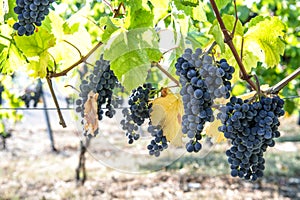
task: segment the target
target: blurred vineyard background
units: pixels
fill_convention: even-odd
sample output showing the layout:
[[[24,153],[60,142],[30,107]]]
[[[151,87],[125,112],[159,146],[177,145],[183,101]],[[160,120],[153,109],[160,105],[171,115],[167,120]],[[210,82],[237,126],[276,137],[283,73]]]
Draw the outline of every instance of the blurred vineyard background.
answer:
[[[103,147],[97,146],[97,142],[92,140],[90,146],[92,147],[86,154],[86,162],[87,180],[83,186],[80,181],[76,181],[75,172],[79,162],[80,148],[80,131],[72,116],[74,112],[71,103],[70,110],[64,110],[63,114],[69,126],[64,130],[58,123],[59,119],[55,110],[48,110],[56,151],[53,151],[49,138],[42,100],[34,110],[23,110],[23,120],[14,126],[10,126],[9,132],[12,136],[6,140],[6,148],[0,151],[1,160],[0,165],[0,199],[193,199],[197,198],[204,199],[300,199],[300,157],[299,153],[300,147],[300,127],[297,123],[298,115],[285,116],[281,121],[282,125],[280,129],[283,136],[277,140],[276,146],[266,153],[266,166],[265,175],[260,181],[250,182],[231,177],[226,155],[224,153],[225,149],[229,147],[229,143],[215,144],[210,147],[207,155],[191,154],[186,153],[177,160],[166,166],[159,171],[150,173],[136,174],[125,173],[103,165],[103,160],[99,160],[95,153],[105,154]],[[113,124],[103,123],[103,128],[116,139],[125,138],[121,133],[115,134]],[[44,91],[48,108],[55,107],[47,87]],[[63,109],[69,107],[63,95],[59,94],[58,98]],[[152,165],[161,165],[159,158],[156,162],[151,162]],[[144,170],[158,167],[146,165]],[[126,162],[122,162],[125,168]]]

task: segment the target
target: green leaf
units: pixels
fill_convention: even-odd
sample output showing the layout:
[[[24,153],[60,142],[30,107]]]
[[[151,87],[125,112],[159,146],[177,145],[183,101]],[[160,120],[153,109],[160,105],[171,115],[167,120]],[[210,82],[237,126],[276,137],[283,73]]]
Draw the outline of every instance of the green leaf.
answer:
[[[105,29],[102,35],[101,34],[102,42],[106,42],[110,37],[113,33],[119,29],[120,28],[116,26],[108,16],[105,16],[100,19],[100,26],[104,28],[105,26]]]
[[[217,0],[215,1],[218,8],[218,9],[222,9],[224,7],[228,5],[226,4],[228,4],[232,1],[230,0]]]
[[[158,41],[158,37],[156,33],[153,29],[135,29],[125,32],[120,32],[117,36],[110,39],[107,43],[104,49],[104,59],[109,60],[111,67],[115,74],[127,90],[131,90],[144,82],[147,76],[148,70],[150,69],[152,60],[156,62],[160,60],[162,54],[159,50]]]
[[[178,29],[183,36],[187,36],[188,34],[189,29],[189,25],[190,17],[187,16],[183,14],[177,14],[179,15],[174,15],[174,17],[176,17],[177,24],[176,25]]]
[[[285,45],[282,39],[285,35],[286,27],[284,23],[280,21],[278,17],[274,17],[270,18],[266,18],[265,20],[259,22],[254,26],[250,27],[245,35],[244,41],[244,45],[247,49],[251,49],[254,55],[260,58],[261,61],[265,63],[267,67],[273,67],[280,62],[280,55],[283,55],[285,47]]]
[[[50,61],[50,57],[48,53],[47,52],[43,52],[40,56],[38,60],[39,61],[31,61],[28,65],[28,69],[30,76],[34,77],[35,78],[39,77],[42,78],[46,77],[47,73],[47,69],[49,61]]]
[[[292,114],[293,112],[296,108],[295,102],[288,99],[287,98],[284,105],[284,109],[288,114]]]
[[[154,14],[151,11],[151,10],[147,4],[147,0],[127,0],[125,4],[126,8],[126,15],[124,25],[125,28],[129,30],[132,29],[137,28],[141,28],[152,27],[153,25]]]
[[[10,44],[10,46],[6,48],[3,49],[0,55],[0,69],[1,73],[8,74],[9,74],[23,67],[25,64],[24,58],[20,53],[14,44]]]
[[[258,23],[266,19],[266,17],[261,16],[257,16],[253,18],[247,23],[248,27],[249,28],[254,26]]]
[[[121,82],[126,89],[130,91],[135,88],[142,83],[145,82],[148,72],[148,71],[151,67],[151,64],[148,64],[146,63],[131,69],[125,73],[123,75],[120,80],[121,80]],[[138,83],[140,84],[137,84]]]
[[[243,63],[247,72],[250,72],[253,67],[254,69],[257,65],[257,61],[258,63],[259,59],[258,57],[254,55],[252,51],[249,51],[249,49],[245,49],[247,50],[244,50],[242,59],[243,61]]]
[[[178,11],[183,11],[186,16],[190,16],[193,19],[199,21],[205,22],[207,21],[205,9],[204,11],[204,4],[201,2],[200,1],[197,7],[188,6],[184,6],[180,0],[174,0],[174,3]]]
[[[44,29],[40,27],[36,33],[28,37],[16,36],[15,35],[15,40],[17,45],[27,57],[31,57],[38,56],[44,52],[45,51],[54,46],[56,42],[54,35],[50,33]]]
[[[170,0],[163,0],[165,1],[159,0],[150,0],[150,1],[153,6],[153,13],[155,13],[154,18],[154,22],[155,24],[161,19],[168,14],[168,12],[169,4]]]
[[[226,15],[226,14],[222,16],[223,21],[227,30],[231,32],[233,30],[235,21],[236,20],[235,17],[231,15]],[[243,36],[244,34],[244,29],[242,23],[238,19],[235,30],[235,35],[238,35]]]
[[[212,34],[215,40],[219,46],[221,50],[221,54],[225,52],[225,49],[224,36],[222,31],[217,20],[214,20],[213,24],[210,29],[208,34]],[[222,18],[225,26],[228,31],[232,31],[234,26],[235,21],[235,17],[231,15],[223,15]],[[235,36],[239,35],[242,36],[243,36],[244,32],[244,29],[240,21],[238,19],[236,26],[235,32]]]
[[[6,73],[10,72],[11,69],[9,65],[8,64],[7,60],[8,56],[8,48],[6,48],[2,50],[0,54],[0,72],[2,73]]]
[[[213,23],[214,24],[210,27],[209,34],[212,34],[215,40],[219,46],[221,50],[222,54],[223,53],[225,52],[225,48],[224,37],[219,25],[216,19]]]
[[[190,6],[195,7],[199,4],[199,0],[181,0],[181,3],[186,6]]]
[[[251,69],[256,67],[259,60],[259,58],[258,57],[254,55],[252,51],[244,47],[243,45],[243,49],[242,60],[245,68],[248,73],[252,70]],[[228,62],[231,65],[237,70],[235,71],[239,71],[239,67],[229,47],[227,46],[226,45],[225,52],[223,55],[224,57]],[[233,40],[233,43],[238,53],[240,54],[242,46],[242,36],[236,34]],[[234,73],[233,76],[233,82],[234,82],[239,79],[239,73]]]
[[[78,31],[79,29],[80,23],[74,23],[74,24],[70,26],[66,21],[63,25],[63,28],[64,34],[72,34]]]
[[[8,12],[9,13],[5,14],[5,18],[6,20],[10,18],[15,18],[13,19],[17,20],[17,16],[14,11],[14,7],[16,6],[16,1],[12,0],[8,0]]]
[[[247,20],[250,14],[251,10],[246,6],[238,6],[237,11],[238,9],[239,16],[238,16],[241,21],[244,22]]]
[[[0,52],[4,51],[2,50],[7,47],[6,45],[0,43]]]
[[[205,22],[207,21],[206,12],[204,8],[205,6],[203,2],[199,2],[198,6],[197,7],[193,7],[192,11],[193,13],[192,18],[195,20],[202,21],[200,22]]]
[[[64,30],[63,27],[65,22],[66,21],[54,12],[50,12],[50,13],[43,22],[42,26],[41,28],[45,29],[47,32],[52,33],[55,37],[56,38],[60,39],[63,38],[64,34]]]

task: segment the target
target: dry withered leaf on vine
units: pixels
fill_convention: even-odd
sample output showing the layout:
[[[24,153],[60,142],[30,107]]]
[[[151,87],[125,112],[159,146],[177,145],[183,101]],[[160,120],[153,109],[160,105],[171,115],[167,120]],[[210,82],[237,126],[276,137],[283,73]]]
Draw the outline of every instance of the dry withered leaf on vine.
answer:
[[[163,128],[163,133],[166,137],[169,142],[175,146],[182,146],[182,137],[181,124],[181,120],[183,113],[183,106],[180,94],[174,94],[169,91],[169,92],[165,93],[164,96],[154,99],[152,108],[152,112],[150,114],[151,120],[153,125],[155,126],[159,125]]]
[[[84,129],[93,136],[94,136],[95,131],[98,129],[98,119],[97,106],[98,108],[97,102],[98,96],[99,94],[92,91],[90,91],[88,95],[88,99],[84,105],[84,119],[85,123],[84,125]]]

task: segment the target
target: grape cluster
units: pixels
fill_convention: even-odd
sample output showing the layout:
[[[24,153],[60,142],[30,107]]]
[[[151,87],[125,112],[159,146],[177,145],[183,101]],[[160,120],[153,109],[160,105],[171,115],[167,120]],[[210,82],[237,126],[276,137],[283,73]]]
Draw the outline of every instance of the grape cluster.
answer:
[[[106,117],[112,118],[116,112],[112,103],[113,89],[117,86],[118,82],[117,78],[112,70],[110,70],[110,66],[109,61],[103,60],[103,56],[102,54],[100,60],[96,61],[96,66],[94,69],[94,73],[98,71],[98,75],[91,78],[90,76],[90,79],[92,82],[97,83],[96,88],[96,92],[99,94],[97,104],[98,102],[98,116],[99,120],[102,120],[104,112],[103,107],[102,108],[103,104],[107,110],[105,113]]]
[[[186,146],[188,152],[197,152],[201,149],[201,145],[198,141],[202,139],[201,133],[203,129],[206,122],[212,122],[214,119],[212,108],[213,101],[206,84],[204,79],[200,74],[200,69],[204,63],[208,63],[211,58],[212,57],[202,56],[202,50],[198,48],[193,55],[192,49],[186,49],[182,57],[179,57],[175,65],[176,69],[176,73],[180,78],[180,84],[183,86],[180,92],[184,106],[184,114],[182,118],[182,130],[183,134],[187,134],[190,139]]]
[[[126,131],[126,135],[128,138],[128,143],[131,144],[135,141],[133,140],[138,140],[140,136],[137,132],[138,128],[138,126],[140,126],[144,123],[145,119],[149,118],[150,116],[150,110],[152,106],[151,102],[149,105],[149,98],[153,97],[152,93],[156,90],[153,88],[151,83],[146,83],[133,90],[128,100],[129,108],[123,108],[122,112],[124,119],[122,119],[120,123],[122,126],[122,130]]]
[[[147,147],[148,151],[149,149],[149,154],[158,157],[160,156],[160,152],[168,148],[168,145],[166,137],[163,135],[163,131],[161,127],[159,126],[157,126],[149,125],[148,130],[154,138]]]
[[[126,135],[128,138],[128,143],[131,144],[136,140],[137,140],[141,137],[140,136],[137,132],[139,127],[136,125],[132,118],[132,115],[129,109],[128,108],[124,108],[122,111],[122,112],[124,119],[122,119],[120,123],[122,126],[122,128],[125,132],[126,130]]]
[[[251,103],[247,100],[243,101],[241,98],[232,97],[226,106],[222,107],[218,117],[221,121],[223,125],[219,127],[219,131],[223,132],[225,137],[231,140],[232,147],[226,151],[231,169],[231,175],[234,177],[239,176],[237,177],[254,180],[263,176],[264,165],[265,161],[262,154],[267,150],[267,147],[273,147],[275,144],[274,138],[280,137],[280,133],[277,128],[280,124],[278,117],[284,115],[283,105],[284,101],[277,96],[274,97],[261,97],[260,101]]]
[[[98,115],[98,120],[102,120],[104,114],[111,119],[116,113],[115,109],[119,105],[123,103],[122,99],[114,99],[113,95],[113,91],[119,84],[117,78],[112,70],[110,70],[110,65],[109,61],[104,60],[102,54],[99,60],[96,61],[96,64],[91,74],[86,77],[86,80],[82,80],[80,87],[80,92],[79,96],[80,98],[75,101],[76,106],[76,112],[81,113],[81,116],[84,117],[84,105],[88,99],[88,95],[91,90],[95,93],[98,93],[97,105],[98,107],[97,111]]]
[[[13,27],[17,31],[19,36],[23,36],[24,35],[29,36],[33,34],[35,29],[35,26],[41,26],[42,22],[49,13],[49,9],[50,5],[56,0],[17,0],[16,3],[17,4],[13,11],[17,14],[18,14],[18,19],[19,21],[14,24]]]
[[[212,57],[208,55],[204,55],[203,58],[202,67],[200,70],[200,74],[205,81],[206,84],[211,95],[212,99],[224,97],[225,98],[230,98],[231,84],[230,80],[232,79],[232,74],[234,73],[235,69],[227,63],[226,59],[222,59],[218,62],[217,63],[213,63],[213,61]]]
[[[139,86],[139,87],[133,90],[131,95],[129,98],[128,103],[130,107],[131,115],[133,121],[139,126],[143,124],[145,120],[146,119],[150,117],[150,109],[152,106],[152,104],[149,104],[149,99],[152,95],[152,93],[154,90],[151,83],[146,83],[142,85],[144,86]]]

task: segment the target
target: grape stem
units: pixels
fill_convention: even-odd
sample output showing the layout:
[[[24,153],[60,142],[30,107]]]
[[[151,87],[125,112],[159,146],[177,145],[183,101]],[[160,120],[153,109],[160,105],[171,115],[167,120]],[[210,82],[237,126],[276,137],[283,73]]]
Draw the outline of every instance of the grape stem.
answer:
[[[178,87],[180,85],[178,80],[174,77],[159,64],[160,63],[153,62],[152,64],[155,66],[163,73],[174,82],[177,86]]]
[[[68,44],[74,48],[76,49],[82,59],[83,56],[80,50],[73,44],[66,40],[64,40],[62,41]]]
[[[59,119],[60,119],[59,124],[62,125],[63,128],[66,128],[67,127],[62,114],[58,103],[57,98],[54,91],[51,78],[47,77],[46,80],[47,78],[47,82],[50,89],[51,94],[53,99],[58,113]]]
[[[214,41],[207,51],[207,53],[211,53],[213,49],[217,44],[217,43],[218,42]]]
[[[68,84],[68,85],[63,86],[66,87],[70,87],[79,93],[81,92],[76,88],[73,86]]]
[[[176,47],[173,47],[169,49],[164,52],[163,53],[164,56],[165,54],[178,48],[180,47],[178,46],[174,46]]]
[[[286,77],[281,81],[276,84],[265,91],[264,92],[268,94],[276,94],[287,85],[287,84],[298,76],[300,75],[300,67],[298,67],[293,73]]]
[[[5,36],[0,34],[0,37],[5,39],[11,42],[12,42],[12,39],[9,38]]]
[[[96,44],[94,48],[90,50],[90,52],[86,53],[88,54],[82,57],[76,62],[66,69],[58,73],[49,73],[48,77],[50,78],[63,76],[67,75],[67,73],[80,64],[84,62],[86,62],[86,61],[100,46],[104,43],[100,42]]]
[[[256,81],[257,87],[258,91],[257,89],[257,93],[260,101],[261,98],[261,94],[260,83],[257,75],[255,75],[257,74],[253,75]]]
[[[111,11],[112,12],[114,12],[114,10],[110,3],[106,0],[103,0],[104,4],[106,4],[109,8]]]
[[[246,70],[239,55],[238,54],[236,49],[232,41],[233,37],[229,34],[222,19],[219,11],[215,2],[215,0],[210,0],[212,7],[213,10],[215,14],[219,24],[224,36],[224,42],[228,45],[236,60],[241,72],[241,79],[247,81],[252,88],[257,91],[256,84],[250,79],[251,77],[246,71]]]
[[[231,36],[233,39],[235,32],[238,20],[237,8],[236,4],[236,0],[232,1],[234,2],[235,18],[236,18],[235,21],[233,29],[231,33]]]

